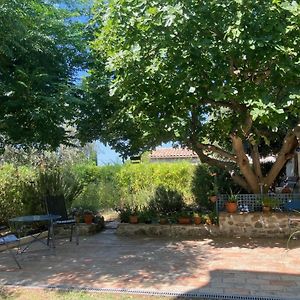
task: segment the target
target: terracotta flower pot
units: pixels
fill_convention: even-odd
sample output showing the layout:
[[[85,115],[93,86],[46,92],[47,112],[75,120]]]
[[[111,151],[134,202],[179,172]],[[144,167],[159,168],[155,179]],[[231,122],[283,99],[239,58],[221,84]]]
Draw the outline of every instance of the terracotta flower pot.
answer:
[[[194,218],[194,224],[196,225],[200,225],[201,223],[201,217],[199,216],[195,217]]]
[[[136,215],[131,215],[129,218],[129,222],[132,224],[137,224],[138,222],[138,216]]]
[[[188,217],[179,217],[178,219],[178,223],[182,225],[185,225],[190,224],[190,218]]]
[[[271,207],[269,206],[263,206],[262,209],[263,212],[266,213],[270,212],[271,211]]]
[[[93,220],[93,215],[91,214],[85,214],[84,217],[84,222],[87,224],[92,224]]]
[[[159,223],[162,225],[166,225],[168,222],[167,218],[160,218]]]
[[[228,202],[225,204],[227,212],[230,213],[235,213],[237,210],[237,203],[235,202]]]

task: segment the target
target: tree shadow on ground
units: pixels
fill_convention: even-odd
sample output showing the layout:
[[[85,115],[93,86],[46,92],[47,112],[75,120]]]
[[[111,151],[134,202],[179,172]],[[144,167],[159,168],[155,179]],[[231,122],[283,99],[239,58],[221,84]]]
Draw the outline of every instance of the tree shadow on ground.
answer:
[[[131,237],[120,237],[109,231],[87,237],[81,237],[79,246],[64,240],[57,240],[56,255],[48,256],[25,257],[22,262],[23,270],[11,269],[13,262],[8,255],[0,255],[0,284],[12,284],[24,286],[49,286],[67,288],[74,287],[93,288],[157,290],[174,291],[174,289],[183,290],[191,290],[207,288],[216,291],[218,278],[228,278],[219,283],[224,285],[233,272],[233,278],[239,278],[238,274],[262,273],[268,271],[272,275],[278,273],[276,269],[284,268],[284,274],[296,274],[300,263],[299,256],[296,249],[285,251],[285,240],[224,238],[207,238],[199,240],[189,239],[177,239],[155,238],[137,236]],[[231,258],[233,260],[228,263],[227,258]]]

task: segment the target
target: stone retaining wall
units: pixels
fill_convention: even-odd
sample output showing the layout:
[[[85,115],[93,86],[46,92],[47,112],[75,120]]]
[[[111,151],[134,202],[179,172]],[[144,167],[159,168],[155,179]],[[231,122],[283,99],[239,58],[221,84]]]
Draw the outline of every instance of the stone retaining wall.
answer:
[[[220,212],[219,217],[219,226],[213,225],[180,225],[174,224],[170,225],[148,224],[133,224],[121,223],[117,229],[117,234],[124,235],[140,235],[153,236],[176,237],[186,237],[201,238],[209,236],[232,236],[255,237],[284,237],[286,238],[289,234],[288,219],[288,213],[277,212],[271,213],[254,212],[252,213],[238,213],[230,214],[226,212]]]
[[[205,224],[197,225],[182,225],[174,224],[170,225],[150,224],[142,224],[144,223],[135,224],[121,223],[118,227],[116,233],[122,235],[130,235],[128,236],[137,235],[155,236],[170,237],[191,237],[198,238],[213,235],[218,235],[219,227],[215,225],[203,225]]]
[[[219,217],[219,225],[221,233],[229,236],[236,235],[242,236],[261,237],[285,237],[289,235],[288,219],[289,213],[278,212],[264,213],[260,212],[246,213],[239,213],[231,214],[224,212],[220,212]],[[296,216],[300,218],[300,215]]]
[[[94,234],[101,231],[104,227],[104,224],[100,223],[84,224],[86,223],[79,223],[78,225],[77,223],[78,229],[79,236],[80,235],[85,235]],[[66,226],[67,227],[61,226],[57,226],[59,227],[55,227],[55,234],[60,235],[60,234],[65,235],[71,234],[70,233],[70,227]]]

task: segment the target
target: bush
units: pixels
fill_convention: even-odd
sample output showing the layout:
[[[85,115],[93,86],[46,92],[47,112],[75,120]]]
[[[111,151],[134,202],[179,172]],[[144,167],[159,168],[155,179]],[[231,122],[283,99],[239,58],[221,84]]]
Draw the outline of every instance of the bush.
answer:
[[[196,167],[192,180],[192,184],[191,189],[195,197],[195,200],[198,205],[203,208],[207,209],[211,209],[211,203],[209,202],[209,198],[208,198],[211,192],[214,188],[214,180],[212,176],[211,175],[210,170],[208,166],[204,164],[201,164]]]
[[[17,168],[10,164],[6,164],[0,167],[0,223],[7,223],[10,218],[25,214],[31,214],[40,212],[41,203],[39,198],[35,198],[33,194],[31,194],[29,189],[32,185],[32,181],[35,177],[35,173],[32,169],[25,167],[21,167]]]
[[[84,210],[90,210],[96,212],[100,211],[101,206],[100,204],[99,185],[95,183],[91,183],[85,187],[80,195],[73,201],[72,205],[73,209],[75,207],[79,208],[79,207]]]
[[[194,195],[196,203],[203,209],[207,209],[213,211],[216,206],[209,201],[209,196],[213,193],[221,194],[236,193],[240,191],[240,189],[232,180],[229,174],[223,170],[216,167],[212,167],[205,164],[201,164],[196,167],[193,177],[191,185],[191,189]]]
[[[62,196],[66,203],[67,208],[70,209],[71,205],[74,200],[83,191],[83,187],[77,179],[74,174],[73,174],[67,169],[63,169],[62,167],[52,166],[53,167],[48,167],[39,170],[37,179],[36,184],[36,193],[38,198],[43,199],[47,196]]]
[[[149,205],[149,209],[161,214],[168,214],[180,211],[183,209],[184,205],[183,197],[182,196],[178,191],[165,188],[164,186],[160,186],[156,189],[154,197],[150,200]]]
[[[159,186],[164,186],[168,189],[175,190],[182,194],[183,198],[186,202],[192,202],[193,197],[190,188],[190,184],[195,166],[194,166],[187,162],[181,162],[177,163],[152,163],[130,164],[126,164],[121,167],[117,175],[117,181],[120,188],[121,203],[127,203],[131,205],[135,201],[139,206],[147,205],[155,190]]]

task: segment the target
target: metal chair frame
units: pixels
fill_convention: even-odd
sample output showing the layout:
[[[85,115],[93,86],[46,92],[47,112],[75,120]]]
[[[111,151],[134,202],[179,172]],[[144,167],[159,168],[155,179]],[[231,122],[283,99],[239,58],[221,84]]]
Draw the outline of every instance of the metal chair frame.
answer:
[[[62,217],[61,218],[53,223],[54,227],[57,226],[69,226],[70,228],[70,242],[72,242],[73,237],[73,233],[75,230],[76,240],[76,245],[80,244],[79,243],[78,225],[75,219],[73,218],[69,218],[67,212],[65,201],[65,199],[63,195],[51,196],[49,195],[45,197],[45,203],[48,215],[49,214],[55,215],[59,215]],[[49,242],[50,237],[48,235],[48,244]]]
[[[19,269],[23,269],[22,268],[20,264],[12,250],[10,246],[10,245],[15,244],[16,244],[16,242],[20,243],[20,239],[15,236],[15,235],[10,233],[8,234],[2,234],[1,231],[5,230],[8,228],[4,226],[0,226],[0,245],[4,245],[5,246],[5,250],[7,250],[10,254],[17,265]]]

